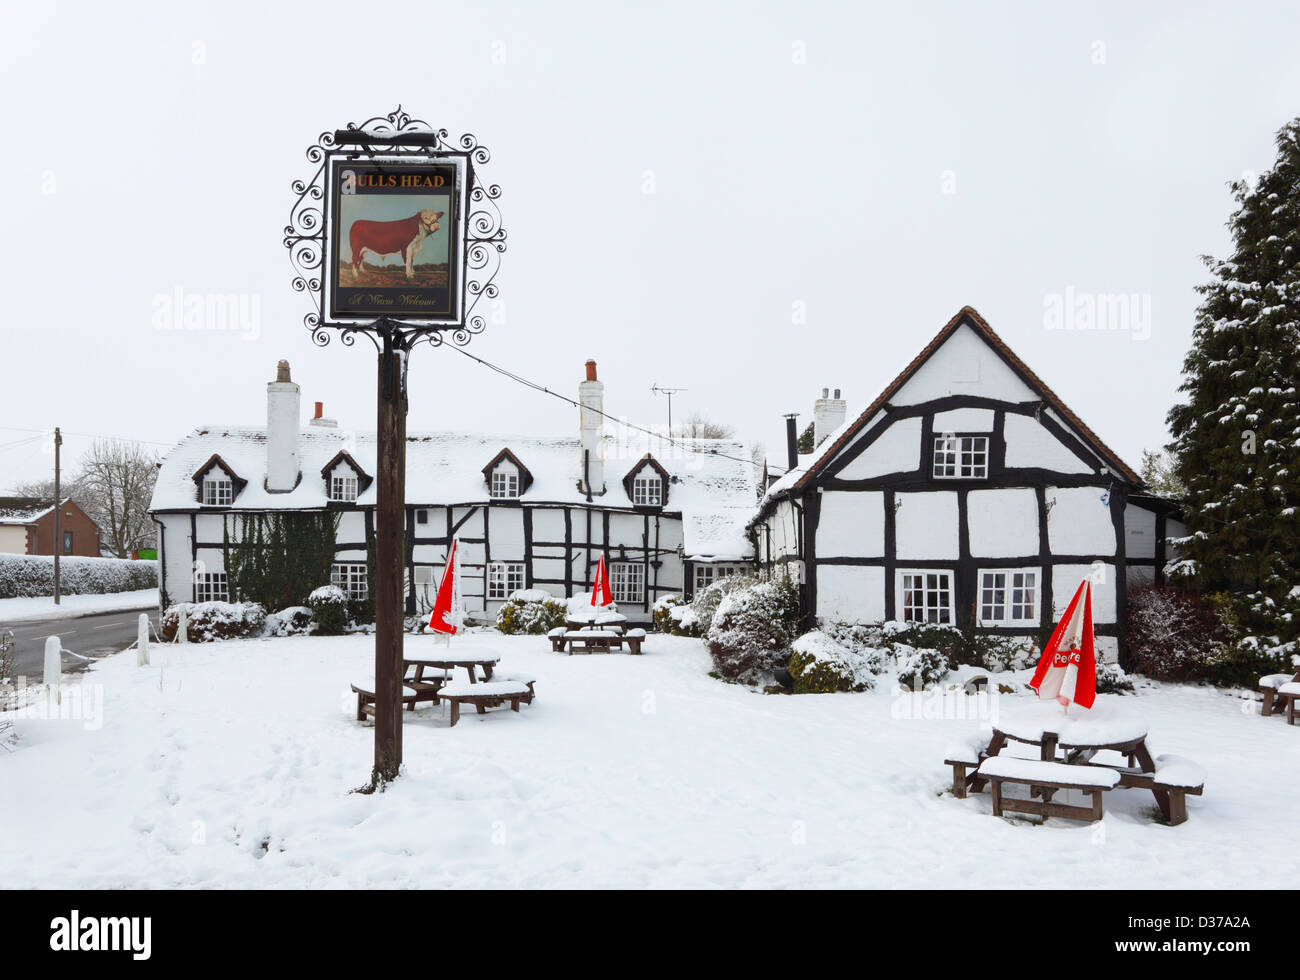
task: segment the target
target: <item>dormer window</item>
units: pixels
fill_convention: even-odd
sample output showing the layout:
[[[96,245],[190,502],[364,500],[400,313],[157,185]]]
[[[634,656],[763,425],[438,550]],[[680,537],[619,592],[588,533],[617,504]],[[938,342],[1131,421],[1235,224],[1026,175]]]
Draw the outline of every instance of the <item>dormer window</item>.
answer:
[[[628,497],[634,506],[659,507],[666,505],[669,491],[670,474],[648,453],[628,472],[623,481]]]
[[[330,500],[337,501],[351,502],[356,500],[358,495],[358,477],[352,473],[337,473],[331,477]]]
[[[482,470],[491,499],[504,500],[518,499],[527,491],[533,480],[531,473],[518,458],[507,448],[500,451]]]
[[[347,451],[342,451],[337,454],[322,468],[321,475],[325,483],[326,496],[329,501],[347,503],[356,501],[361,493],[364,493],[373,481]]]
[[[490,496],[496,499],[510,499],[519,497],[519,481],[517,472],[508,472],[503,468],[498,468],[491,473]]]
[[[663,482],[658,473],[646,467],[633,479],[633,485],[632,500],[635,505],[661,506],[663,497]]]
[[[202,504],[209,505],[228,506],[233,503],[234,493],[233,482],[228,475],[218,470],[205,476],[202,483]]]
[[[932,476],[937,479],[986,479],[988,475],[989,441],[988,436],[961,436],[948,433],[934,437]]]
[[[196,496],[201,505],[210,506],[231,506],[246,485],[246,481],[240,478],[219,455],[215,454],[193,474],[192,478],[196,486]]]

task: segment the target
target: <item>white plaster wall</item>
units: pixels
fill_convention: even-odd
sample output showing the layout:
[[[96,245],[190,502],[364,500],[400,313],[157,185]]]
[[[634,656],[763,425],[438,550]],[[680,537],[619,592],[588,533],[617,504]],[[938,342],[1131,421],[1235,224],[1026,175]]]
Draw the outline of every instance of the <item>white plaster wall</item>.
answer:
[[[23,526],[0,526],[0,553],[21,554],[26,554],[27,548],[27,528]]]
[[[1118,641],[1117,637],[1095,636],[1094,641],[1094,651],[1098,663],[1116,663],[1118,659]]]
[[[565,538],[565,523],[563,510],[550,508],[532,508],[533,534],[534,541],[564,542]]]
[[[514,561],[523,561],[524,554],[523,509],[518,507],[493,507],[488,522],[490,551],[493,560]]]
[[[1069,488],[1047,487],[1046,498],[1049,505],[1048,517],[1049,545],[1053,555],[1114,555],[1116,550],[1115,532],[1109,506],[1101,502],[1102,489],[1095,487]]]
[[[1059,621],[1075,592],[1084,578],[1090,578],[1092,582],[1093,625],[1116,622],[1116,569],[1113,563],[1100,563],[1096,566],[1079,564],[1055,566],[1053,570],[1053,623]]]
[[[462,537],[483,537],[483,507],[473,508],[474,512],[455,533]],[[471,508],[465,507],[452,507],[453,527],[464,518]]]
[[[869,623],[882,621],[885,614],[884,569],[880,567],[819,565],[817,569],[817,618],[828,621]]]
[[[898,473],[916,471],[921,457],[921,433],[922,421],[919,417],[897,420],[883,432],[880,437],[836,475],[845,480],[862,479]]]
[[[341,514],[335,540],[340,543],[350,543],[365,542],[366,538],[365,523],[365,517],[363,512],[355,511],[346,511]]]
[[[1155,537],[1156,515],[1152,512],[1130,505],[1126,507],[1124,516],[1125,526],[1126,556],[1130,558],[1155,558]]]
[[[789,500],[783,500],[777,504],[766,520],[766,525],[770,531],[771,560],[776,561],[785,556],[796,556],[798,548],[798,515],[794,506]],[[759,544],[760,549],[767,547],[765,538],[760,535]]]
[[[880,557],[884,555],[884,494],[880,491],[826,491],[821,496],[821,509],[817,533],[817,553],[819,557]]]
[[[1166,560],[1173,560],[1179,557],[1179,549],[1174,544],[1170,543],[1170,539],[1178,538],[1187,536],[1187,532],[1186,525],[1182,522],[1172,519],[1166,519],[1166,541],[1167,545],[1166,556]]]
[[[190,527],[188,515],[169,515],[158,515],[166,532],[160,538],[165,545],[160,552],[164,570],[168,598],[171,603],[191,601],[192,595],[192,584]]]
[[[899,493],[895,499],[901,503],[897,510],[895,527],[898,559],[902,561],[910,559],[956,559],[958,555],[958,505],[956,492],[950,491]]]
[[[611,546],[623,545],[641,547],[644,541],[645,527],[644,519],[640,515],[618,514],[611,514],[609,524],[609,541]]]
[[[976,557],[1002,557],[1037,556],[1039,548],[1039,534],[1037,502],[1034,490],[1026,488],[991,490],[973,490],[968,495],[968,520],[971,554]]]
[[[1006,413],[1004,425],[1004,436],[1006,443],[1006,466],[1013,468],[1035,467],[1068,474],[1090,473],[1095,471],[1065,446],[1059,439],[1031,416]]]
[[[1026,401],[1036,396],[970,327],[963,325],[955,331],[921,368],[890,400],[896,405],[912,405],[951,395],[971,394],[1011,401]]]
[[[224,530],[224,514],[205,514],[201,513],[196,517],[195,526],[198,542],[210,544],[223,542]],[[231,538],[237,538],[243,521],[235,517],[230,517]]]
[[[992,432],[994,425],[994,413],[993,409],[963,408],[935,414],[933,429],[936,434],[948,432]]]

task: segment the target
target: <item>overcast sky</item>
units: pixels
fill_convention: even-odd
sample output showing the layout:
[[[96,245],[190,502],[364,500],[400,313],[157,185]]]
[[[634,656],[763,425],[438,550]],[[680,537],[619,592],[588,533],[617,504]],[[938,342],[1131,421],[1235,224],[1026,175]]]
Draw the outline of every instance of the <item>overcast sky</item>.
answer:
[[[8,151],[1,158],[0,488],[47,474],[52,462],[28,431],[62,425],[74,459],[92,434],[170,444],[200,423],[261,423],[276,360],[288,357],[307,404],[320,399],[345,428],[373,429],[375,364],[369,345],[313,347],[282,241],[294,181],[312,174],[303,152],[323,132],[402,106],[455,136],[472,131],[489,149],[510,243],[500,278],[505,317],[471,343],[472,352],[573,395],[588,356],[598,359],[610,413],[663,423],[667,405],[650,385],[684,388],[673,407],[731,424],[783,463],[782,413],[798,410],[806,423],[821,386],[844,388],[851,411],[864,407],[962,305],[971,304],[1102,438],[1136,467],[1142,449],[1162,445],[1204,272],[1197,255],[1227,250],[1228,180],[1271,166],[1273,133],[1300,110],[1300,10],[1285,4],[530,3],[222,3],[203,4],[8,4],[0,45]],[[446,352],[422,348],[413,357],[410,428],[577,434],[576,411]],[[1049,331],[1044,309],[1067,292],[1149,297],[1150,331]],[[183,295],[240,294],[257,303],[257,332],[157,330],[154,312],[179,287]]]

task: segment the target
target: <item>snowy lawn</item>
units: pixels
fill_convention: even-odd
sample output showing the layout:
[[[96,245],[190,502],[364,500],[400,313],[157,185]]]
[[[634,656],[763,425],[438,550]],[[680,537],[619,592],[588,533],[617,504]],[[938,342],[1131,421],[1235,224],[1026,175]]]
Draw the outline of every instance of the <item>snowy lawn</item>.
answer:
[[[24,597],[0,599],[0,625],[21,622],[56,620],[77,617],[93,613],[157,609],[159,602],[159,594],[156,588],[116,593],[62,595],[58,606],[54,602],[52,596],[42,597]]]
[[[962,801],[951,797],[944,749],[981,726],[978,720],[904,718],[887,676],[876,691],[858,695],[768,696],[712,679],[700,641],[651,635],[642,656],[552,654],[546,639],[478,632],[455,642],[456,653],[498,652],[502,671],[535,674],[537,699],[531,707],[465,714],[453,730],[436,707],[405,716],[405,775],[383,795],[349,794],[368,777],[373,729],[355,721],[349,682],[371,670],[371,637],[287,638],[153,648],[154,664],[139,669],[131,652],[101,661],[84,679],[102,686],[102,718],[56,721],[19,719],[17,743],[0,757],[7,846],[0,853],[2,887],[450,887],[765,887],[1288,887],[1296,880],[1295,807],[1300,795],[1300,730],[1212,689],[1165,684],[1123,699],[1148,716],[1152,751],[1188,755],[1208,770],[1205,796],[1188,798],[1189,822],[1174,828],[1156,822],[1150,792],[1122,789],[1107,793],[1102,824],[993,818],[988,793]],[[408,653],[436,649],[428,637],[407,637]]]

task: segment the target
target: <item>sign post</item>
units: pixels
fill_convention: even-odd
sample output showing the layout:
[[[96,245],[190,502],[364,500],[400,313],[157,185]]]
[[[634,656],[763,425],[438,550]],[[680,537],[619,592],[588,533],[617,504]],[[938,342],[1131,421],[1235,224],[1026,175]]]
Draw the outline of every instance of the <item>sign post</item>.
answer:
[[[380,790],[399,775],[402,759],[402,688],[404,676],[405,472],[408,360],[415,344],[464,346],[486,326],[486,311],[478,304],[498,297],[496,278],[506,239],[497,202],[501,188],[481,181],[480,169],[491,157],[471,134],[449,142],[447,133],[411,117],[399,107],[392,113],[321,136],[306,155],[317,168],[311,180],[292,183],[296,198],[283,239],[294,268],[292,287],[313,299],[313,310],[303,318],[317,346],[326,346],[336,330],[347,347],[360,335],[372,341],[378,354],[375,537],[375,689],[374,765],[367,791]]]

